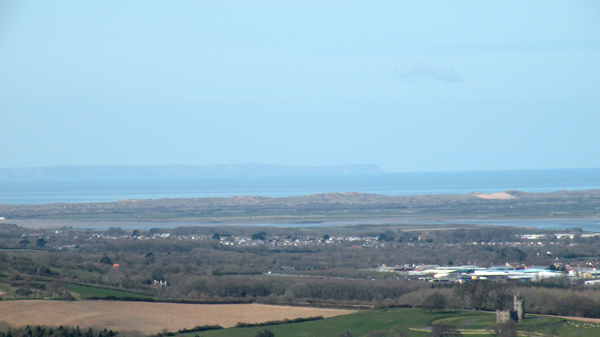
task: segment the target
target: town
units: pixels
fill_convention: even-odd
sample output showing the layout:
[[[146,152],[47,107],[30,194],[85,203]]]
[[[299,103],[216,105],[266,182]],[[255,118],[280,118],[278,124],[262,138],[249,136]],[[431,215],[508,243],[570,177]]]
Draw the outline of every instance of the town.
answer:
[[[134,242],[135,241],[171,241],[213,242],[226,246],[244,248],[261,247],[273,250],[298,247],[338,246],[349,251],[363,250],[405,248],[435,249],[443,246],[448,249],[469,247],[477,249],[484,249],[509,247],[530,252],[541,259],[552,262],[548,265],[527,264],[516,261],[507,261],[500,265],[482,262],[459,265],[445,265],[417,263],[388,265],[382,264],[367,268],[378,272],[391,273],[399,278],[437,283],[463,283],[475,280],[485,280],[497,282],[536,282],[552,278],[566,278],[572,283],[581,283],[587,286],[600,285],[600,263],[597,258],[579,259],[567,259],[558,252],[566,248],[577,249],[580,244],[599,238],[600,233],[571,233],[547,231],[543,233],[529,234],[513,234],[510,241],[471,241],[455,243],[437,243],[428,232],[411,234],[407,240],[395,240],[391,234],[367,235],[268,235],[264,230],[248,235],[239,235],[223,233],[185,235],[172,233],[166,229],[136,230],[127,232],[119,228],[112,228],[104,231],[91,231],[55,230],[46,234],[36,233],[22,234],[22,241],[29,239],[36,242],[47,240],[70,244],[56,245],[47,248],[58,250],[71,250],[103,240]],[[282,266],[283,270],[295,268]],[[64,240],[51,240],[60,237]]]

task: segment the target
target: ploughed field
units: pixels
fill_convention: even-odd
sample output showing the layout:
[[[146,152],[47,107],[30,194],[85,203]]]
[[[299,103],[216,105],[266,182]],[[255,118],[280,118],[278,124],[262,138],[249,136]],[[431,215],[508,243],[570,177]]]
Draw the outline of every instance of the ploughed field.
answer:
[[[121,331],[137,330],[148,334],[157,333],[165,329],[172,331],[204,325],[220,325],[224,327],[234,327],[238,322],[249,323],[257,323],[274,320],[292,319],[304,317],[322,316],[326,318],[356,312],[351,310],[328,309],[299,307],[276,306],[257,304],[235,304],[215,305],[193,304],[157,303],[114,301],[78,301],[70,302],[64,301],[29,300],[25,301],[0,301],[0,321],[5,321],[14,326],[39,325],[52,326],[72,326],[89,327],[96,326]]]

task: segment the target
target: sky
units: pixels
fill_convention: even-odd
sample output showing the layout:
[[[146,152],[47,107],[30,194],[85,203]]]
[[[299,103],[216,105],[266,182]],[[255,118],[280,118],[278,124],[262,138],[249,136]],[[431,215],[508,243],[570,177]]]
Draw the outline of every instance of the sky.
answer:
[[[137,165],[178,164],[201,165],[250,163],[317,166],[371,163],[391,172],[582,168],[600,168],[600,1],[228,1],[0,1],[0,168],[63,165]]]

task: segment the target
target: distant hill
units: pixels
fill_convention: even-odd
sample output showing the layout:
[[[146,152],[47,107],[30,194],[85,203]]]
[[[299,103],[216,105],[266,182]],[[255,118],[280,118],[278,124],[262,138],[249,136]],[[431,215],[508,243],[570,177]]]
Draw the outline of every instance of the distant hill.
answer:
[[[386,172],[374,164],[324,166],[298,166],[251,164],[234,164],[232,165],[205,165],[201,166],[187,165],[145,165],[141,166],[115,165],[80,166],[55,166],[32,168],[0,168],[0,180],[36,180],[89,179],[137,179],[160,178],[189,178],[212,177],[237,177],[315,175],[379,174]]]

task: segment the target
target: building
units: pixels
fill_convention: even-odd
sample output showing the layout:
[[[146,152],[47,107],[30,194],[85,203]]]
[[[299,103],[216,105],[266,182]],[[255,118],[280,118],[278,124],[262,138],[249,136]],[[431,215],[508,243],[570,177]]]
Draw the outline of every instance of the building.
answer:
[[[518,294],[513,297],[513,310],[505,309],[507,310],[496,310],[496,323],[503,323],[507,322],[512,319],[518,323],[521,322],[524,317],[524,301]]]

